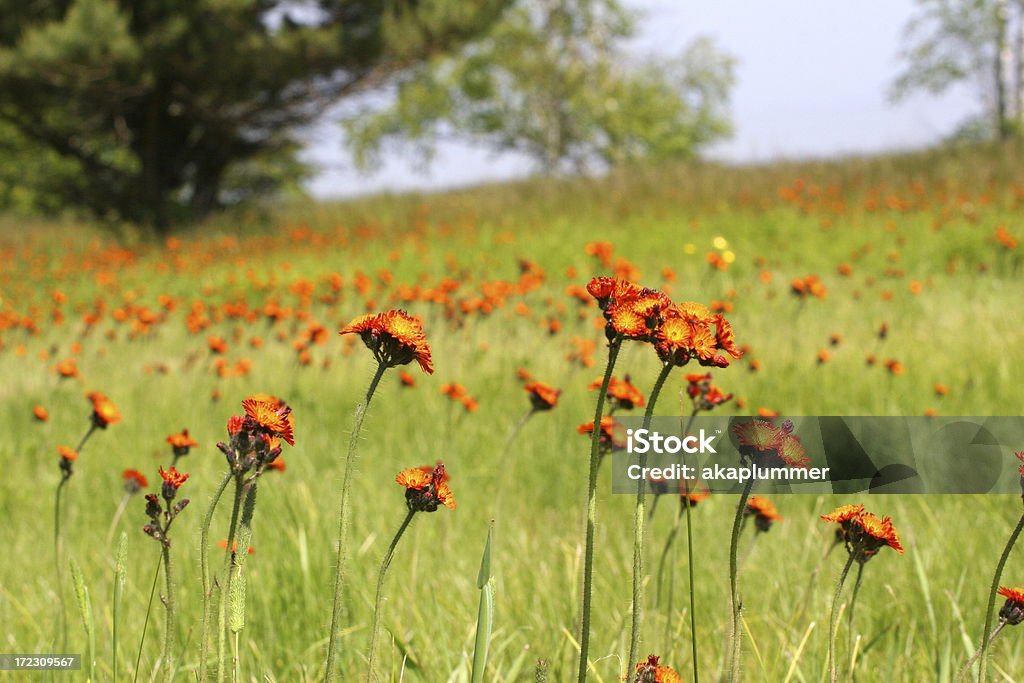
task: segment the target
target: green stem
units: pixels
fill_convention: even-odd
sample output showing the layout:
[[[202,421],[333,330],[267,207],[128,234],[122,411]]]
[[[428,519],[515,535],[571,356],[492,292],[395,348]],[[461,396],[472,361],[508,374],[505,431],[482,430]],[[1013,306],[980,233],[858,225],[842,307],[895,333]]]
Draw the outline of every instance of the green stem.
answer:
[[[209,533],[215,510],[224,491],[233,477],[232,471],[228,470],[214,495],[203,521],[201,532],[201,544],[200,551],[203,609],[202,617],[201,648],[199,666],[199,682],[204,683],[208,680],[207,662],[209,646],[209,631],[211,615],[211,605],[212,589],[209,574]]]
[[[105,541],[105,553],[109,551],[113,536],[117,526],[126,509],[128,503],[132,494],[125,492],[116,509],[107,533]]]
[[[56,590],[59,598],[58,631],[62,650],[66,641],[66,609],[63,590],[62,570],[63,541],[61,531],[61,505],[63,489],[71,475],[63,475],[55,493],[54,514],[54,549]]]
[[[982,649],[979,647],[960,672],[956,680],[958,683],[966,678],[971,668],[981,655]],[[1001,632],[1007,622],[1001,618],[999,623],[993,631],[988,637],[986,641],[990,645]]]
[[[832,603],[829,624],[828,659],[829,679],[831,683],[836,683],[837,679],[837,672],[835,660],[835,634],[838,618],[838,611],[841,595],[847,576],[855,558],[854,554],[850,553],[838,580]]]
[[[337,634],[340,628],[344,582],[344,568],[347,551],[347,537],[349,493],[354,474],[358,442],[363,422],[371,400],[382,377],[388,366],[383,363],[379,363],[363,400],[356,408],[346,456],[341,492],[338,538],[331,625],[328,640],[328,647],[325,672],[325,683],[329,683],[334,680],[337,651]]]
[[[1024,526],[1024,515],[1023,513],[1008,540],[1001,555],[994,574],[987,605],[985,626],[983,632],[983,638],[979,653],[980,658],[979,683],[983,683],[986,679],[987,660],[986,653],[991,639],[988,635],[992,628],[993,613],[1001,577],[1006,561]]]
[[[751,477],[746,482],[740,499],[738,503],[730,540],[730,573],[729,577],[730,585],[731,627],[731,648],[730,653],[729,676],[728,680],[735,681],[737,677],[737,673],[741,638],[739,627],[741,607],[737,591],[738,560],[737,562],[738,541],[745,517],[745,508],[755,480]]]
[[[233,533],[226,546],[226,557],[229,561],[229,567],[226,576],[225,587],[221,600],[226,610],[232,610],[232,619],[235,619],[235,610],[239,610],[244,616],[244,599],[238,604],[233,603],[238,597],[232,589],[234,583],[243,570],[241,559],[247,556],[255,507],[258,480],[254,477],[246,481],[240,486],[240,491],[245,494],[238,526],[243,532],[241,538],[243,547],[236,548],[238,533]],[[225,659],[226,649],[226,631],[221,627],[220,638],[221,645],[218,652],[218,680],[222,679],[221,672],[226,671]],[[237,674],[237,661],[232,669],[233,674]],[[244,618],[239,620],[244,623]]]
[[[847,616],[848,640],[847,652],[852,656],[853,651],[854,630],[854,611],[862,580],[864,563],[858,563],[858,568],[852,593]]]
[[[175,619],[174,609],[172,565],[169,544],[164,540],[162,555],[166,585],[166,594],[163,600],[165,606],[166,618],[163,652],[164,679],[166,683],[171,683],[174,679],[173,650]]]
[[[369,650],[366,682],[371,683],[374,676],[374,666],[375,654],[379,633],[382,610],[384,581],[390,564],[393,558],[396,546],[410,524],[416,511],[410,509],[394,537],[382,561],[378,576],[376,591],[374,615],[372,625],[370,646]]]
[[[232,557],[231,549],[235,541],[239,517],[245,486],[242,476],[234,474],[235,488],[233,505],[221,575],[223,582],[223,588],[220,592],[220,601],[218,613],[217,668],[217,682],[221,683],[224,679],[224,662],[226,650],[226,637],[225,620],[227,605],[230,595],[227,589],[227,585],[229,581]]]
[[[689,482],[684,479],[685,510],[686,520],[689,591],[690,608],[692,663],[694,676],[693,683],[699,683],[698,649],[697,644],[694,569],[693,537],[692,532],[691,508],[693,505],[689,498]],[[695,406],[684,430],[684,434],[688,434],[700,409]]]
[[[162,561],[158,560],[155,571],[145,617],[138,650],[133,678],[133,683],[137,683],[140,667],[142,653],[151,613],[152,609],[153,598],[154,598],[162,564]]]
[[[588,657],[590,634],[594,544],[596,525],[598,467],[601,460],[600,455],[601,421],[609,383],[622,342],[623,336],[619,333],[609,345],[608,359],[601,387],[598,395],[591,440],[591,451],[589,463],[587,521],[586,524],[583,575],[583,590],[581,610],[580,651],[578,666],[577,683],[585,683],[589,664]]]
[[[633,599],[629,656],[627,663],[627,683],[633,681],[639,645],[643,607],[643,549],[644,535],[646,479],[641,477],[637,483],[634,520],[633,573],[632,595]],[[644,416],[643,427],[646,431],[650,426],[655,405],[661,390],[674,365],[665,363],[652,389]],[[641,472],[647,463],[647,453],[641,453],[639,461]]]

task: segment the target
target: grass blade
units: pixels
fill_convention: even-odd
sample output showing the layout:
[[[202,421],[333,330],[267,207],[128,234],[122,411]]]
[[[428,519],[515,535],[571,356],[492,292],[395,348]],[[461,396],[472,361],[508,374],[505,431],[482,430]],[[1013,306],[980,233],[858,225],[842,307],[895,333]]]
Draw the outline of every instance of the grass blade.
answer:
[[[491,575],[491,549],[493,525],[488,532],[477,581],[477,586],[481,591],[471,679],[473,683],[482,683],[487,660],[488,648],[493,627],[493,581]]]
[[[112,618],[112,681],[118,681],[118,634],[122,597],[126,582],[127,545],[128,540],[127,533],[122,531],[116,553],[115,569],[113,593]]]
[[[85,584],[81,570],[76,560],[71,557],[70,565],[73,581],[73,585],[88,644],[88,664],[91,681],[95,681],[95,637],[94,626],[88,590]]]

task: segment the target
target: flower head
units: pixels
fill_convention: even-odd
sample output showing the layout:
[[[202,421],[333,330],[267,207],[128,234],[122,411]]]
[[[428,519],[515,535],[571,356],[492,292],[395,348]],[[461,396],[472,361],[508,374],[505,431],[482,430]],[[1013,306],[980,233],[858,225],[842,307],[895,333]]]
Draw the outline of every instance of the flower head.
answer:
[[[255,395],[242,400],[242,406],[246,414],[250,418],[269,435],[280,437],[291,446],[295,446],[294,435],[294,418],[290,407],[286,404],[271,397],[263,395]]]
[[[544,411],[552,409],[557,403],[561,390],[539,381],[531,381],[524,385],[524,389],[528,392],[533,409],[539,411]]]
[[[599,427],[600,431],[599,440],[599,451],[603,454],[626,447],[620,438],[615,438],[615,431],[618,425],[612,416],[606,415],[601,418]],[[594,423],[592,419],[591,421],[577,425],[577,432],[589,437],[592,433],[594,428]]]
[[[122,417],[117,407],[110,399],[100,392],[92,392],[86,395],[93,404],[93,412],[91,417],[94,425],[99,428],[104,429],[109,425],[117,423],[121,421]]]
[[[643,394],[636,386],[632,384],[630,376],[626,375],[623,379],[612,376],[609,381],[606,396],[614,408],[631,409],[645,406],[645,400]],[[599,389],[603,382],[603,378],[598,378],[587,387],[591,390]]]
[[[660,657],[651,654],[646,661],[638,662],[636,665],[634,680],[638,683],[682,683],[682,679],[680,675],[670,667],[659,664]]]
[[[56,448],[60,456],[59,466],[65,479],[66,478],[70,477],[73,472],[73,463],[78,459],[78,454],[73,448],[61,445]]]
[[[769,500],[760,496],[752,496],[748,502],[744,514],[747,516],[754,516],[757,530],[762,532],[766,532],[770,530],[772,523],[783,520],[773,503]]]
[[[778,427],[768,420],[762,419],[755,419],[734,425],[733,432],[737,439],[740,454],[745,458],[749,458],[761,467],[777,467],[806,468],[811,461],[806,455],[806,450],[798,436],[792,434],[793,424],[788,420]]]
[[[999,618],[1007,623],[1011,625],[1017,625],[1024,622],[1024,588],[1015,588],[999,587],[998,594],[1008,599],[999,611]]]
[[[364,315],[354,320],[341,330],[339,334],[355,333],[359,335],[378,361],[388,367],[395,367],[416,360],[424,372],[432,375],[433,369],[430,348],[426,341],[420,321],[401,310],[392,310],[384,313]]]
[[[148,479],[140,472],[133,469],[127,469],[122,472],[122,478],[124,482],[124,486],[126,493],[133,495],[148,486]]]
[[[863,505],[845,505],[820,518],[826,521],[838,523],[842,533],[840,538],[844,541],[848,552],[859,562],[863,563],[872,557],[883,547],[888,546],[902,554],[904,550],[890,518],[880,518],[869,512],[865,512]]]
[[[198,443],[190,436],[187,429],[183,429],[180,433],[176,433],[171,435],[166,438],[166,442],[172,446],[173,454],[177,457],[181,457],[187,455],[192,447],[197,447]]]
[[[456,509],[456,502],[447,482],[448,476],[442,462],[431,468],[427,467],[412,468],[401,471],[396,477],[395,482],[406,488],[406,501],[410,511],[421,512],[434,512],[442,504],[452,510]]]
[[[159,468],[159,474],[163,480],[162,493],[163,496],[168,502],[174,499],[179,488],[186,482],[190,475],[186,473],[179,473],[173,465],[169,470],[164,471],[163,467]]]

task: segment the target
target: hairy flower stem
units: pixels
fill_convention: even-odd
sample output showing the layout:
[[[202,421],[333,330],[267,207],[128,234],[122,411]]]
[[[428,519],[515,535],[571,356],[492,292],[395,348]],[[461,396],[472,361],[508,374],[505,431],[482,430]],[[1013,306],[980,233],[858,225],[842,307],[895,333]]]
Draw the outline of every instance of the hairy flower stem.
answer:
[[[397,544],[411,523],[416,511],[410,509],[394,537],[382,561],[377,580],[374,615],[372,624],[370,645],[369,647],[366,682],[371,683],[374,679],[374,667],[375,655],[379,634],[383,603],[384,590],[383,590],[386,574],[393,557]]]
[[[956,679],[958,683],[967,677],[971,668],[981,655],[982,649],[979,647],[961,670]],[[1006,620],[1000,619],[999,623],[989,636],[985,642],[990,645],[996,638],[1007,624]]]
[[[216,508],[222,495],[234,475],[229,469],[225,474],[221,483],[215,493],[203,521],[201,532],[200,555],[203,605],[201,639],[201,646],[199,666],[199,679],[201,683],[205,683],[208,674],[207,665],[211,611],[212,588],[209,573],[209,531]]]
[[[858,563],[858,567],[847,616],[847,627],[848,631],[847,644],[847,652],[851,654],[851,667],[853,663],[852,659],[854,635],[855,630],[854,617],[854,612],[857,598],[862,581],[864,563]]]
[[[627,683],[634,679],[635,671],[633,664],[637,661],[643,608],[643,549],[644,535],[646,478],[642,478],[637,481],[634,521],[633,574],[633,601],[629,656],[627,663]],[[665,363],[652,389],[645,412],[642,429],[648,429],[652,419],[654,408],[661,390],[674,365]],[[642,471],[647,462],[646,453],[642,453],[638,463]]]
[[[169,543],[165,542],[162,549],[162,558],[165,577],[166,593],[163,597],[166,615],[166,620],[163,649],[163,655],[164,679],[166,683],[172,683],[174,678],[173,649],[175,621],[175,610],[173,594],[173,577]]]
[[[591,437],[591,451],[589,465],[587,517],[585,536],[580,636],[580,652],[578,666],[577,683],[585,683],[587,677],[590,634],[593,569],[594,541],[596,528],[597,488],[598,469],[601,459],[600,454],[601,422],[609,383],[621,345],[623,336],[619,333],[609,344],[608,360],[596,404],[594,422]]]
[[[64,600],[62,574],[63,541],[61,531],[61,510],[62,492],[71,475],[66,473],[62,478],[55,492],[54,513],[54,549],[56,589],[59,599],[59,605],[57,634],[60,638],[61,648],[63,649],[66,639],[66,608]]]
[[[754,483],[753,476],[746,481],[738,503],[730,540],[729,570],[730,590],[731,628],[730,633],[731,643],[728,680],[733,682],[737,679],[741,637],[740,630],[740,620],[741,606],[737,590],[738,563],[737,558],[738,544],[740,533],[743,527],[746,505]]]
[[[833,598],[831,609],[829,626],[828,655],[828,659],[829,679],[831,683],[836,683],[838,679],[835,654],[835,634],[838,618],[838,612],[841,595],[847,576],[856,556],[851,553],[848,558],[840,575]]]
[[[334,680],[337,654],[337,634],[340,628],[344,582],[344,567],[348,548],[347,539],[349,495],[357,457],[357,446],[363,422],[371,400],[382,377],[388,366],[383,363],[379,363],[363,400],[356,408],[346,456],[341,492],[338,538],[331,625],[329,635],[325,674],[325,683],[329,683]]]
[[[694,570],[694,561],[691,510],[692,504],[688,498],[685,506],[687,541],[687,546],[690,612],[692,661],[694,678],[692,683],[699,683],[699,670],[696,625],[695,589]],[[687,495],[689,493],[688,484],[684,483]]]
[[[217,679],[219,683],[224,680],[224,663],[226,648],[226,613],[229,596],[227,589],[227,583],[230,570],[232,551],[231,550],[235,541],[245,487],[242,476],[232,474],[235,484],[233,505],[221,574],[222,580],[218,613],[217,666]]]
[[[992,638],[989,634],[991,634],[993,614],[1001,576],[1007,560],[1024,526],[1024,515],[1023,513],[1008,540],[998,562],[993,578],[986,609],[986,618],[982,642],[979,650],[980,664],[978,682],[983,683],[986,679],[987,660],[986,653]]]

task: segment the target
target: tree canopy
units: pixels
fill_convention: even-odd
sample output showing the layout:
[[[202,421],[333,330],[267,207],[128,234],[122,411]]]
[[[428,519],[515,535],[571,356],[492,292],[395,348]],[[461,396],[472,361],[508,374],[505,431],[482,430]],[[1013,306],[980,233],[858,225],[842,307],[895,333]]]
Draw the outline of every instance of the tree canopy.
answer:
[[[396,73],[459,46],[489,27],[512,0],[310,0],[303,2],[263,0],[58,0],[27,3],[20,0],[0,0],[0,148],[7,160],[0,163],[0,197],[14,185],[31,187],[42,200],[85,207],[100,216],[164,226],[177,219],[200,216],[218,205],[301,177],[296,133],[338,100],[380,85]]]
[[[422,159],[429,162],[439,141],[449,138],[464,139],[502,151],[517,151],[532,157],[544,172],[579,171],[594,165],[605,166],[642,159],[692,158],[704,145],[731,133],[727,107],[735,62],[706,39],[698,39],[673,58],[635,57],[626,47],[634,32],[634,16],[615,0],[522,0],[486,32],[456,53],[439,53],[411,69],[393,75],[394,98],[386,107],[370,107],[344,123],[359,163],[372,166],[388,144],[413,144]]]

